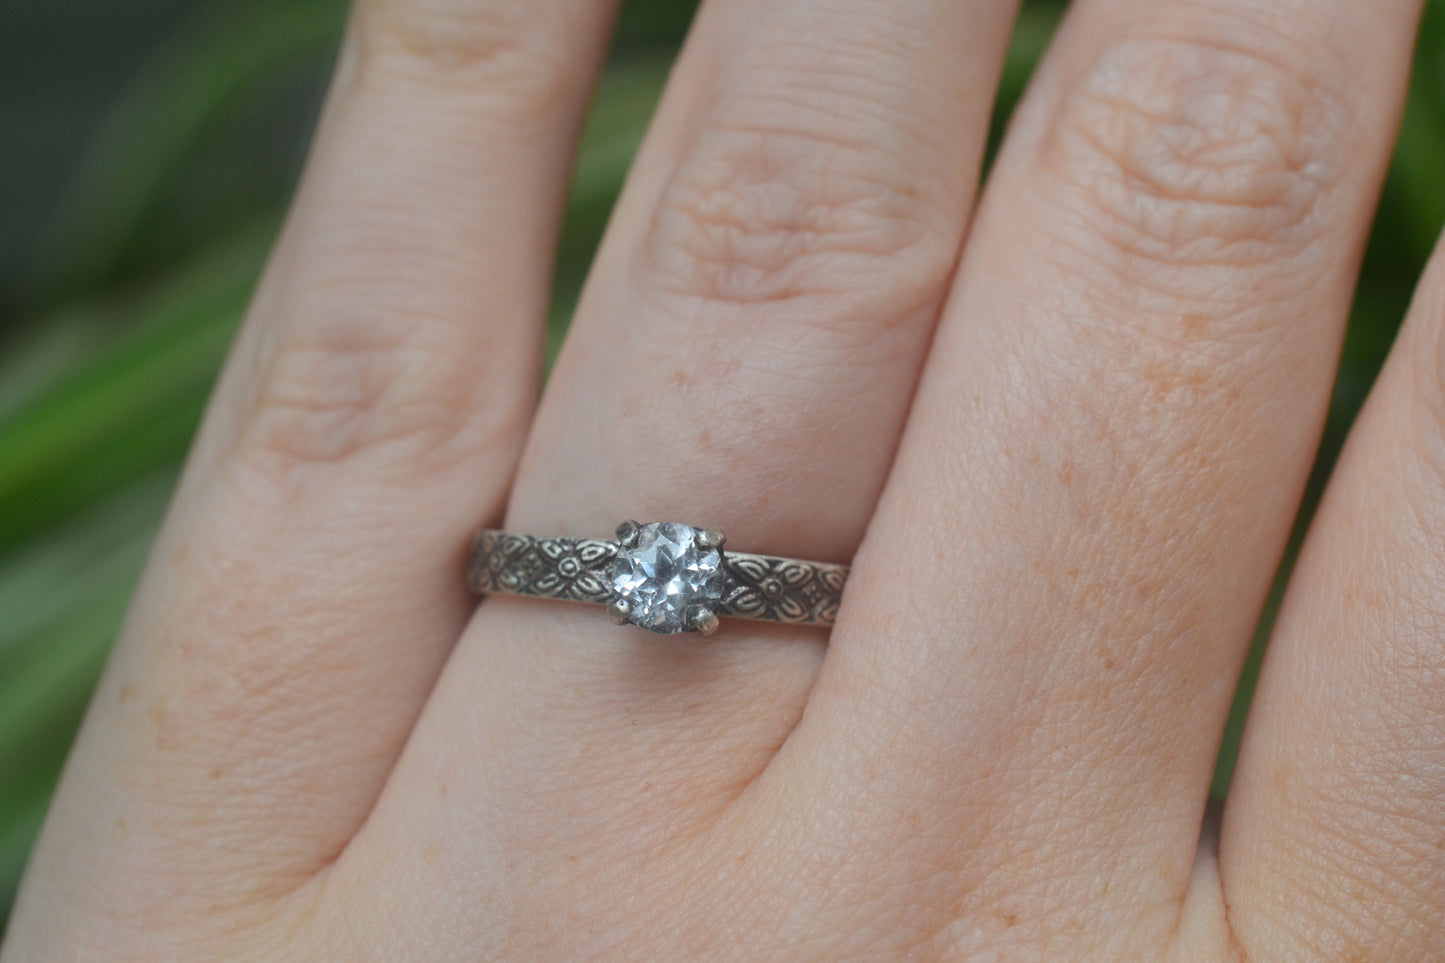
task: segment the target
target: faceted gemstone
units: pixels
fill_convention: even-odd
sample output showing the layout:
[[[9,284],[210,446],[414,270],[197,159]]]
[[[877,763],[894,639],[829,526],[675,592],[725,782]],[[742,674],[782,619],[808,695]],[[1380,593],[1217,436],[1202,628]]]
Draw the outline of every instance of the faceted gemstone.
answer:
[[[722,596],[725,578],[722,566],[722,554],[718,548],[705,549],[697,544],[698,529],[679,523],[662,522],[640,525],[635,547],[621,547],[610,565],[608,575],[613,592],[631,605],[630,621],[643,628],[660,633],[675,633],[692,630],[686,620],[687,610],[694,605],[703,605],[711,611]]]

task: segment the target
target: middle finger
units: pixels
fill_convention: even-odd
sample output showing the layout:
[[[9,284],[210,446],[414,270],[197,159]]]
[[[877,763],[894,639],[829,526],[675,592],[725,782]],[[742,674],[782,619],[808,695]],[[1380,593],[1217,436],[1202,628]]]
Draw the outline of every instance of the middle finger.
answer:
[[[1237,673],[1289,529],[1317,442],[1358,262],[1405,86],[1417,4],[1412,0],[1077,0],[1016,121],[983,201],[894,468],[849,587],[874,605],[844,612],[805,718],[769,776],[828,757],[833,782],[852,795],[821,794],[808,814],[833,837],[853,825],[892,827],[849,865],[905,864],[935,883],[928,902],[971,950],[988,943],[1069,946],[1069,958],[1158,958],[1139,937],[1168,940],[1184,913],[1215,751]]]

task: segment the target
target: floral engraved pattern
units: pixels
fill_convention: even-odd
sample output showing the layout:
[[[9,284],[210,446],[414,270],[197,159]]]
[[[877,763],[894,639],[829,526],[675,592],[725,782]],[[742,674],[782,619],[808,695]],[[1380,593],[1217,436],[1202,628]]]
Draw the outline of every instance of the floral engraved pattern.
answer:
[[[724,556],[729,576],[727,589],[717,611],[717,615],[777,622],[830,625],[835,621],[848,571],[846,566],[730,552]]]
[[[469,583],[474,590],[486,594],[496,593],[532,596],[602,604],[611,601],[612,593],[606,582],[605,569],[617,551],[614,543],[598,539],[541,538],[487,530],[479,533],[474,542],[470,556]]]
[[[608,540],[529,536],[485,529],[476,535],[469,554],[468,583],[474,591],[484,594],[508,594],[558,599],[606,605],[615,597],[607,578],[607,567],[617,553],[617,543]],[[849,570],[847,566],[724,551],[725,588],[715,611],[718,616],[785,623],[830,626],[834,623]]]

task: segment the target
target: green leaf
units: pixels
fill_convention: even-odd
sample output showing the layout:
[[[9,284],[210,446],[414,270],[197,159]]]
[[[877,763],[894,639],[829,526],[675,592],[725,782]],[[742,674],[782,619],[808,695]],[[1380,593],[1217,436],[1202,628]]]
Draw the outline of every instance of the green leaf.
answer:
[[[269,221],[182,270],[135,305],[117,306],[112,326],[123,329],[130,314],[145,319],[82,364],[63,381],[0,419],[0,553],[117,487],[157,467],[175,462],[183,455],[257,275],[273,228]]]

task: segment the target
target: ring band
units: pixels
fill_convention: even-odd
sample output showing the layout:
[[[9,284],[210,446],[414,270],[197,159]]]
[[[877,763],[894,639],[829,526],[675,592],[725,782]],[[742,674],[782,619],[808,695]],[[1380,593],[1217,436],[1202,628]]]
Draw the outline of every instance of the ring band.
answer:
[[[532,536],[487,529],[477,532],[468,555],[468,587],[481,594],[505,594],[607,605],[614,622],[629,622],[651,631],[669,634],[692,631],[712,634],[720,617],[826,627],[833,625],[849,571],[848,566],[729,551],[724,551],[725,536],[718,531],[669,522],[641,524],[629,521],[617,527],[617,540]]]

